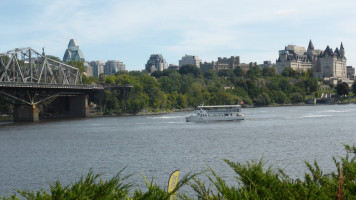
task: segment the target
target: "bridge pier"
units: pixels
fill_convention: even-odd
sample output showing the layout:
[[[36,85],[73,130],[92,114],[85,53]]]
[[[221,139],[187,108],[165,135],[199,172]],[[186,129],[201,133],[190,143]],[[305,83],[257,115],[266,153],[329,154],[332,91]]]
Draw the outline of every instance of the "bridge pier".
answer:
[[[89,95],[78,95],[76,96],[70,96],[69,99],[69,113],[71,116],[78,117],[85,117],[89,116],[88,96]]]
[[[39,121],[39,115],[37,107],[35,105],[29,106],[31,105],[14,105],[13,116],[13,121],[16,122],[34,122]]]

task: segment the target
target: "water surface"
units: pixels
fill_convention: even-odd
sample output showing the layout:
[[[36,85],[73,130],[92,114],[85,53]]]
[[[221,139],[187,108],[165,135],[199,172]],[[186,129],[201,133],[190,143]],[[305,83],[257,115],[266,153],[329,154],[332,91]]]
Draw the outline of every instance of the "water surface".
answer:
[[[235,175],[221,159],[227,159],[237,162],[244,162],[263,157],[268,163],[283,169],[292,177],[302,178],[306,169],[304,161],[313,162],[315,158],[325,173],[335,169],[331,156],[344,156],[345,152],[342,143],[355,144],[356,138],[356,104],[342,105],[304,106],[292,107],[270,107],[243,109],[246,119],[242,121],[207,123],[186,123],[184,118],[190,112],[183,112],[160,115],[120,117],[110,117],[52,121],[33,123],[0,123],[0,196],[9,195],[16,189],[38,190],[42,187],[48,188],[48,183],[58,179],[67,184],[76,180],[90,169],[97,173],[104,173],[104,177],[110,178],[122,169],[126,167],[124,174],[135,173],[131,180],[140,185],[144,185],[141,172],[149,179],[153,178],[161,187],[166,187],[169,175],[176,169],[180,169],[182,175],[207,169],[207,164],[231,183]]]

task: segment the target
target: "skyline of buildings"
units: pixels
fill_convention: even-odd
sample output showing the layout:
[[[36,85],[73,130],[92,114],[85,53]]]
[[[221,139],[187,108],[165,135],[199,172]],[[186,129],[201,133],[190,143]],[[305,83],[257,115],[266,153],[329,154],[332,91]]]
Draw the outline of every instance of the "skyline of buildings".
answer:
[[[171,69],[178,69],[182,66],[187,64],[194,65],[200,68],[203,72],[210,69],[217,71],[224,69],[230,69],[234,70],[237,67],[247,70],[253,66],[266,67],[274,66],[279,74],[287,67],[290,67],[295,70],[304,70],[313,69],[315,78],[328,78],[344,79],[354,77],[354,68],[351,66],[346,67],[346,63],[345,50],[341,41],[340,49],[337,47],[334,52],[328,45],[325,50],[315,49],[311,39],[306,50],[304,46],[290,45],[285,46],[284,50],[279,50],[279,56],[275,64],[270,61],[264,61],[263,64],[257,64],[257,62],[244,63],[240,63],[240,56],[232,56],[229,58],[219,56],[217,61],[207,62],[203,62],[198,56],[185,54],[180,60],[178,60],[179,65],[171,64],[168,65],[162,54],[151,54],[146,64],[144,69],[151,73],[157,70],[162,71],[168,68],[169,65]],[[106,75],[112,75],[119,71],[127,70],[125,65],[121,60],[95,61],[86,61],[81,50],[79,48],[78,42],[74,39],[70,39],[68,46],[63,57],[63,61],[68,61],[73,60],[78,61],[84,61],[85,72],[87,76],[91,76],[98,77],[102,72]]]

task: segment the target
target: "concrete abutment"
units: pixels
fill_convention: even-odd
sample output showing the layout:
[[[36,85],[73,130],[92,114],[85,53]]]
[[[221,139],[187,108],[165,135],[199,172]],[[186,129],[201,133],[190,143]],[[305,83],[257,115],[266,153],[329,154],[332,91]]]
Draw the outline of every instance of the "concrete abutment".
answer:
[[[89,116],[88,96],[89,95],[79,95],[77,96],[70,96],[69,99],[69,112],[70,116],[77,117],[85,117]]]
[[[36,105],[14,105],[13,117],[13,121],[16,122],[34,122],[39,121],[39,113],[37,108]]]
[[[50,110],[43,111],[52,117],[49,118],[56,118],[79,117],[85,117],[89,116],[88,95],[77,95],[73,96],[65,96],[59,97],[50,104]],[[13,122],[32,122],[39,121],[39,111],[36,105],[15,105],[13,112]]]

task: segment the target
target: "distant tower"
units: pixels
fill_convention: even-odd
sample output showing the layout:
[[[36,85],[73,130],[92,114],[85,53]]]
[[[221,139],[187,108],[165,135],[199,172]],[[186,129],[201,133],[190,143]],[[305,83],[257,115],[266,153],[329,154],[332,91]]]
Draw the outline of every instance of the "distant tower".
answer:
[[[82,51],[79,49],[79,45],[78,45],[76,40],[74,39],[72,39],[69,41],[68,48],[65,52],[63,59],[64,62],[73,61],[85,61]]]

